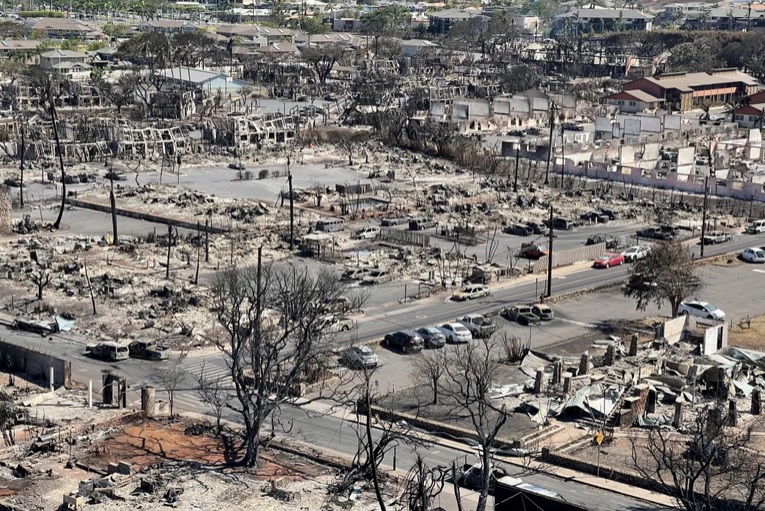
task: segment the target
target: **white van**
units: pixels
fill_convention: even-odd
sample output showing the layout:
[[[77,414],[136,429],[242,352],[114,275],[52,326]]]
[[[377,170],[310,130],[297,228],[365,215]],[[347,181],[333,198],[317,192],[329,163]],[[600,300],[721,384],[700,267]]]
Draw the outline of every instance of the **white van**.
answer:
[[[746,227],[746,233],[753,234],[757,234],[765,232],[765,220],[755,220]]]
[[[317,221],[315,226],[315,230],[319,232],[331,232],[340,231],[344,229],[345,225],[343,220],[338,218],[330,218]]]
[[[381,231],[380,227],[374,226],[369,226],[356,230],[354,237],[357,239],[374,239],[379,236]]]

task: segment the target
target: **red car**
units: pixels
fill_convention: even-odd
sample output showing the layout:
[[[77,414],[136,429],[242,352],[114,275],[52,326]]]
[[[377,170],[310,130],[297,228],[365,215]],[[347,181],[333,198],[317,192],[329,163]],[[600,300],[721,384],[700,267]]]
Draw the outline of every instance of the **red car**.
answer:
[[[619,253],[608,253],[600,257],[593,262],[593,268],[608,268],[614,266],[620,265],[624,263],[624,256]]]

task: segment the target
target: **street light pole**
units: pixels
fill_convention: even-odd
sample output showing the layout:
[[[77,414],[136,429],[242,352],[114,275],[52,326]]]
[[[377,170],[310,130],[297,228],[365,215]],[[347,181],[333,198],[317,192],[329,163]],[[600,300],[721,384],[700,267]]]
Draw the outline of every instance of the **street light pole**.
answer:
[[[704,257],[705,242],[704,240],[706,232],[708,196],[708,174],[704,179],[704,192],[703,207],[702,216],[701,239],[701,246],[700,251],[701,257]]]

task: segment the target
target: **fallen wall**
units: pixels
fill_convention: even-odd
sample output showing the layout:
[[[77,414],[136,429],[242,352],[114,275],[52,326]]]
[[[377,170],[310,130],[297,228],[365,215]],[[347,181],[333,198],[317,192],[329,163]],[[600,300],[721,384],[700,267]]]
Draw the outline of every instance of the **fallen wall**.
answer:
[[[116,210],[117,215],[129,217],[151,222],[194,230],[200,226],[195,222],[190,222],[177,219],[118,207]],[[101,212],[111,213],[111,208],[109,205],[72,198],[67,198],[67,203],[74,206]],[[207,229],[210,234],[224,234],[229,232],[229,229],[220,227],[208,226]]]
[[[50,367],[54,368],[54,384],[60,386],[71,386],[71,362],[58,358],[46,353],[11,343],[0,338],[0,365],[7,367],[14,372],[22,373],[48,381]]]

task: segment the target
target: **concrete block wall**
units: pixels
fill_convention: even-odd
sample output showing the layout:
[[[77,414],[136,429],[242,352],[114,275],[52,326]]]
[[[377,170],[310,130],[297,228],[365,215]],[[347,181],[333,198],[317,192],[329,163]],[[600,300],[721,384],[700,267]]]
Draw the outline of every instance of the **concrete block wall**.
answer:
[[[10,368],[13,372],[24,373],[33,377],[38,377],[47,381],[49,376],[49,368],[53,366],[54,372],[54,384],[58,386],[67,386],[71,385],[71,362],[61,359],[45,353],[28,348],[16,345],[0,339],[0,364],[4,365],[10,362]]]

